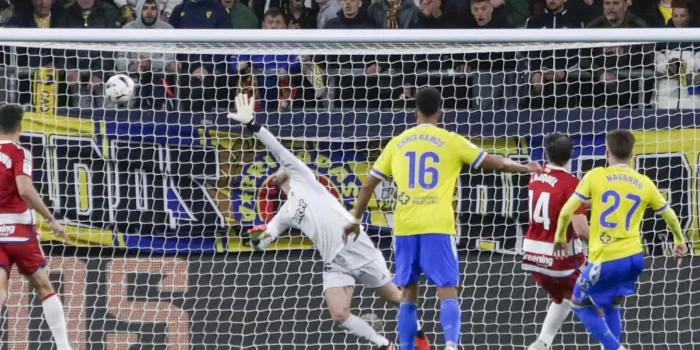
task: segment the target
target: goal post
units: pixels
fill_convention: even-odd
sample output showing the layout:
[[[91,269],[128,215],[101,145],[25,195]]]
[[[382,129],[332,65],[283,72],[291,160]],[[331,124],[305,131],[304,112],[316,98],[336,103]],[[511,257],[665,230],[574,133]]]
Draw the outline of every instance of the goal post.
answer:
[[[270,221],[284,199],[270,181],[279,165],[253,136],[227,119],[236,93],[256,96],[256,119],[270,129],[349,210],[368,171],[389,139],[415,124],[413,95],[420,86],[436,86],[444,102],[443,127],[465,136],[488,152],[519,161],[544,161],[543,136],[555,131],[570,134],[576,145],[571,170],[577,176],[605,163],[605,132],[617,128],[632,129],[637,141],[633,166],[656,182],[678,215],[691,245],[699,240],[700,128],[700,53],[690,44],[700,38],[700,29],[591,30],[388,30],[384,31],[154,30],[1,29],[0,42],[4,53],[0,71],[0,103],[18,103],[26,109],[21,142],[34,155],[34,180],[41,196],[67,227],[72,239],[67,244],[54,238],[45,224],[37,226],[51,274],[66,307],[71,339],[78,349],[366,349],[368,345],[333,326],[322,299],[322,262],[302,233],[293,230],[263,253],[250,251],[243,233],[247,228]],[[454,198],[458,226],[464,349],[523,349],[537,338],[549,301],[520,266],[522,240],[527,228],[527,177],[466,169],[459,178]],[[635,295],[625,302],[623,342],[633,348],[691,348],[699,344],[692,328],[698,322],[697,261],[692,257],[677,268],[668,255],[670,236],[663,222],[649,213],[642,227],[648,263]],[[13,270],[1,337],[10,349],[51,349],[51,335],[26,284]],[[363,220],[372,237],[390,262],[394,202],[404,200],[390,181],[380,184]],[[358,286],[351,310],[393,339],[396,335],[396,310]],[[432,286],[422,290],[419,314],[433,343],[442,345],[438,302]],[[600,348],[575,318],[569,318],[553,348],[583,350]],[[136,94],[128,104],[106,102],[101,86],[113,74],[127,74],[136,81]]]

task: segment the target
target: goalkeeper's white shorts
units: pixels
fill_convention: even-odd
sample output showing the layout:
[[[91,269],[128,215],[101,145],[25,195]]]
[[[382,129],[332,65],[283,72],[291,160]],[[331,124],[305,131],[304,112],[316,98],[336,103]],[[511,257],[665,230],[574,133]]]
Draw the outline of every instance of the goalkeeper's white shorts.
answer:
[[[347,269],[343,264],[339,264],[334,261],[326,265],[323,275],[323,292],[330,288],[346,287],[350,286],[354,287],[357,283],[361,284],[366,288],[370,288],[374,289],[383,286],[391,281],[391,274],[387,266],[385,259],[383,257],[374,260],[356,269]]]

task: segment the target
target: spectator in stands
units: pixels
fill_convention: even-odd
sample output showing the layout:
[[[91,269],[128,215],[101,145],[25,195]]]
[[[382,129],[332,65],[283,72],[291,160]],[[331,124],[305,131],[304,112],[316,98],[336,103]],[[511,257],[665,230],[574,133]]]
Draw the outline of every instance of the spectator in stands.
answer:
[[[578,55],[576,50],[549,50],[545,51],[532,51],[528,52],[531,74],[530,79],[532,99],[528,107],[536,108],[541,107],[568,107],[568,97],[572,95],[566,91],[574,85],[566,82],[568,71],[578,66]],[[584,23],[565,7],[566,0],[547,0],[544,13],[529,18],[526,22],[526,28],[538,29],[540,28],[551,29],[584,28]]]
[[[524,27],[527,20],[529,18],[533,15],[537,15],[544,12],[544,8],[535,10],[535,6],[540,6],[541,0],[534,1],[532,0],[509,0],[505,2],[505,6],[500,6],[492,0],[492,3],[497,10],[497,13],[502,7],[502,11],[507,14],[509,26],[511,27],[518,28]],[[496,2],[503,2],[503,0],[496,0]]]
[[[317,24],[318,28],[324,28],[326,21],[336,17],[336,15],[341,9],[340,2],[337,0],[315,0],[319,7],[317,18]]]
[[[66,71],[66,81],[72,105],[86,108],[99,107],[103,106],[102,82],[104,73],[113,70],[113,59],[107,53],[98,51],[73,51],[69,50],[59,56],[65,59],[63,67]],[[122,24],[121,14],[113,5],[102,0],[76,0],[58,19],[56,27],[67,28],[81,28],[85,29],[100,28],[119,28]]]
[[[210,110],[216,107],[228,110],[229,92],[229,76],[225,56],[209,54],[182,54],[177,56],[183,71],[189,74],[179,74],[179,85],[180,108],[187,111],[197,111]],[[233,29],[232,18],[218,0],[188,0],[176,6],[170,19],[170,24],[177,29]]]
[[[62,7],[53,0],[31,0],[32,6],[33,7],[24,9],[16,9],[13,15],[9,20],[6,27],[27,28],[53,28],[57,26],[57,21],[61,16]]]
[[[503,16],[503,12],[495,12],[495,8],[490,0],[471,0],[471,4],[470,8],[471,12],[471,16],[467,18],[465,25],[459,25],[463,28],[507,28],[507,18]]]
[[[258,19],[253,11],[238,0],[220,0],[220,2],[226,9],[231,16],[233,22],[234,28],[239,29],[255,29],[259,28],[260,24]]]
[[[166,96],[166,87],[173,84],[174,78],[166,76],[167,73],[178,73],[179,65],[174,54],[152,53],[118,52],[115,68],[119,72],[126,72],[135,80],[137,89],[136,96],[131,107],[153,110],[163,110],[166,106],[166,98],[170,97],[170,100],[174,100],[176,96]],[[140,0],[136,8],[136,20],[126,24],[123,29],[172,29],[171,25],[159,19],[159,12],[157,0]],[[171,83],[166,82],[167,78],[171,78]]]
[[[674,43],[659,44],[662,48],[655,53],[655,66],[658,76],[652,100],[655,107],[662,109],[700,109],[700,82],[697,77],[700,70],[700,53],[697,46],[692,43]],[[673,0],[672,18],[668,25],[677,28],[686,28],[695,22],[685,2],[681,0]]]
[[[310,10],[305,7],[304,2],[306,0],[288,0],[285,5],[281,8],[287,20],[287,29],[314,29],[319,28],[317,22],[317,18]]]
[[[69,6],[59,20],[59,25],[64,28],[118,28],[122,26],[121,16],[118,10],[110,3],[100,0],[75,0],[73,4]]]
[[[516,62],[514,53],[487,53],[473,53],[464,55],[462,59],[456,61],[456,71],[468,73],[475,72],[475,77],[471,78],[471,90],[476,99],[477,106],[484,110],[498,110],[506,108],[506,77],[510,78]],[[467,21],[467,27],[480,29],[506,28],[506,18],[501,16],[502,12],[498,15],[494,13],[494,5],[488,0],[471,0],[471,16]],[[510,99],[511,107],[516,108],[515,99]]]
[[[442,6],[442,0],[420,0],[420,8],[422,15],[422,23],[425,28],[438,29],[443,29],[452,27],[454,25],[453,20],[450,16],[443,11]]]
[[[422,12],[413,0],[378,0],[368,7],[368,16],[374,21],[376,28],[397,29],[409,29],[422,28]]]
[[[362,0],[341,0],[342,10],[338,12],[336,17],[331,19],[326,22],[324,29],[370,29],[374,28],[374,22],[369,19],[365,10],[362,8],[363,2]]]
[[[293,76],[299,76],[301,72],[301,63],[298,55],[236,55],[231,57],[231,70],[240,75],[239,82],[239,92],[256,96],[257,109],[287,111],[291,108],[294,97],[294,91],[291,80]],[[263,22],[263,29],[287,29],[287,22],[283,12],[278,9],[272,8],[265,14]]]
[[[138,0],[112,0],[115,6],[120,9],[122,15],[122,19],[127,23],[134,20],[138,13]],[[158,6],[161,21],[168,22],[175,7],[183,2],[183,0],[157,0],[157,8]]]
[[[666,27],[669,23],[671,19],[672,15],[672,0],[659,0],[657,1],[649,1],[644,3],[647,4],[640,15],[649,27],[653,27],[657,28]]]
[[[201,29],[229,29],[233,28],[232,20],[225,8],[218,0],[188,0],[174,8],[173,13],[170,19],[170,23],[174,28]]]
[[[619,46],[593,49],[589,54],[583,54],[586,58],[581,60],[581,67],[592,70],[595,83],[593,95],[597,97],[593,105],[624,106],[631,102],[631,77],[634,68],[640,68],[649,61],[646,53],[653,50],[644,50],[641,45]],[[618,28],[646,28],[646,23],[640,18],[628,11],[629,4],[627,0],[604,0],[604,14],[589,24],[588,28],[603,28],[607,29]]]
[[[24,6],[19,6],[14,9],[14,13],[7,23],[7,27],[16,28],[53,28],[57,27],[57,22],[62,14],[63,7],[53,0],[32,0],[29,7]],[[53,68],[54,56],[51,49],[17,47],[13,49],[17,55],[16,63],[18,67],[38,68],[40,67]],[[20,76],[18,80],[19,103],[29,103],[32,98],[30,92],[34,90],[32,85],[36,82],[42,81],[38,75],[48,74],[50,72],[39,72],[39,70],[33,73],[35,77]],[[6,62],[10,58],[4,58]],[[9,47],[7,52],[11,52]]]

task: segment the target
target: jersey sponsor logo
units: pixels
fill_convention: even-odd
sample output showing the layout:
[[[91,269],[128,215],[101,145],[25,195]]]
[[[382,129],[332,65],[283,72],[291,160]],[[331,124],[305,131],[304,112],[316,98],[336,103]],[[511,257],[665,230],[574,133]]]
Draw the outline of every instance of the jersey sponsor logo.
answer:
[[[307,205],[303,199],[300,199],[297,206],[295,213],[291,221],[297,225],[300,225],[305,216]]]
[[[551,256],[537,255],[526,253],[523,256],[523,261],[530,262],[539,265],[548,267],[552,267],[554,263],[554,261],[552,257]]]
[[[411,198],[406,192],[401,192],[397,198],[397,199],[402,205],[406,205],[410,202]]]
[[[0,225],[0,237],[7,237],[15,233],[16,227],[15,225]]]
[[[244,190],[232,192],[233,210],[238,221],[245,224],[261,224],[270,221],[277,212],[282,203],[286,200],[286,196],[273,186],[273,175],[280,167],[273,157],[265,152],[258,152],[256,157],[247,162],[240,172],[241,176],[239,186]],[[291,151],[315,173],[319,182],[348,209],[352,208],[361,186],[360,180],[355,174],[351,165],[355,161],[355,153],[350,151],[336,152],[319,152]],[[298,223],[303,217],[303,213],[308,203],[304,203],[304,208],[298,207],[293,222]]]

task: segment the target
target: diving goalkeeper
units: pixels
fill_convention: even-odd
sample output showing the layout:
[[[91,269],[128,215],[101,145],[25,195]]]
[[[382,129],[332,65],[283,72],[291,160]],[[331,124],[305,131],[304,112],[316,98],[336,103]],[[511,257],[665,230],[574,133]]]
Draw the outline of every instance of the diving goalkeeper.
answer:
[[[251,244],[254,250],[262,250],[279,236],[290,228],[299,229],[313,242],[325,265],[323,276],[323,290],[330,314],[333,320],[348,332],[373,343],[378,350],[397,350],[392,342],[375,331],[370,325],[360,318],[350,313],[351,301],[357,280],[367,288],[373,288],[377,296],[398,307],[401,299],[401,293],[393,282],[384,257],[366,234],[361,234],[357,240],[347,246],[343,241],[343,227],[353,221],[353,217],[325,187],[308,167],[288,150],[265,128],[255,123],[253,114],[254,100],[245,94],[239,94],[235,100],[237,114],[229,114],[229,118],[245,124],[266,146],[270,152],[280,164],[281,168],[274,176],[274,184],[287,195],[287,199],[272,220],[266,225],[257,226],[251,230]],[[423,333],[415,334],[419,350],[429,350],[428,340]]]
[[[394,281],[397,285],[404,288],[398,319],[400,350],[411,350],[415,348],[413,342],[416,331],[418,284],[422,272],[426,274],[428,280],[436,285],[438,296],[441,301],[440,319],[446,344],[445,350],[457,350],[461,328],[461,312],[457,294],[457,287],[459,283],[459,268],[456,249],[455,213],[452,205],[456,182],[464,164],[469,164],[474,168],[497,169],[509,172],[527,173],[539,171],[541,167],[535,162],[524,165],[489,155],[462,136],[438,127],[441,116],[442,97],[435,88],[422,88],[416,95],[416,126],[391,139],[367,176],[357,200],[354,222],[346,227],[345,234],[349,244],[353,244],[349,236],[362,237],[359,224],[376,186],[382,181],[392,177],[396,184],[398,195],[394,215],[396,274]]]

